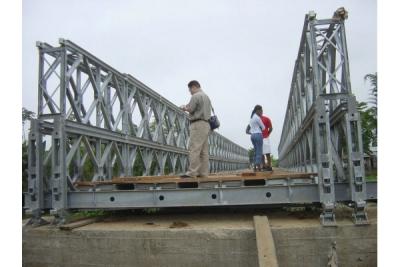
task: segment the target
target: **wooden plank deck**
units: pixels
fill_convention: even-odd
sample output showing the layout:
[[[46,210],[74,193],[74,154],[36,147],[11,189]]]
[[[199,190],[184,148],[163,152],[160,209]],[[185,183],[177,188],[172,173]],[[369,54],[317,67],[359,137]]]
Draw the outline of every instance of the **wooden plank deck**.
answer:
[[[80,186],[112,185],[137,184],[155,184],[178,183],[180,184],[185,183],[193,183],[216,182],[239,181],[251,181],[255,180],[276,179],[293,179],[297,178],[304,179],[312,179],[318,174],[314,173],[305,173],[291,172],[279,170],[269,172],[256,172],[248,171],[235,174],[222,174],[224,175],[213,174],[208,177],[204,178],[182,178],[179,176],[163,175],[165,176],[149,176],[127,177],[115,177],[111,180],[90,182],[91,181],[83,181],[75,182],[75,185]]]

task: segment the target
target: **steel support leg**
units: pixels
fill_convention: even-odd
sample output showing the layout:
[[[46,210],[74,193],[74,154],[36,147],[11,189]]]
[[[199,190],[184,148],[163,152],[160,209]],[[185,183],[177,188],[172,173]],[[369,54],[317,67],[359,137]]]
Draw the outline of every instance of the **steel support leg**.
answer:
[[[318,164],[319,184],[320,201],[322,204],[323,211],[320,217],[322,225],[327,226],[336,226],[336,221],[334,212],[335,206],[335,198],[333,173],[332,169],[331,144],[329,116],[325,109],[324,98],[319,98],[316,102],[316,111],[314,122],[314,130],[316,134],[316,140]]]
[[[42,212],[43,207],[44,209],[44,195],[43,172],[43,152],[42,135],[39,128],[39,120],[31,120],[31,129],[29,134],[28,155],[28,195],[30,199],[30,206],[26,213],[33,215],[27,224],[30,225],[37,226],[49,223],[41,218]]]
[[[67,202],[67,183],[66,156],[66,139],[65,124],[65,120],[62,116],[58,116],[54,118],[54,127],[52,135],[52,176],[51,180],[52,202],[52,207],[51,214],[55,215],[55,223],[59,224],[65,222],[67,212],[65,211],[68,207]]]
[[[352,215],[354,223],[357,225],[369,224],[365,209],[366,205],[366,186],[364,164],[360,120],[355,98],[351,96],[348,103],[348,114],[346,114],[346,121],[348,149],[348,158],[350,171],[349,180],[351,192],[351,198],[354,203],[354,210]]]

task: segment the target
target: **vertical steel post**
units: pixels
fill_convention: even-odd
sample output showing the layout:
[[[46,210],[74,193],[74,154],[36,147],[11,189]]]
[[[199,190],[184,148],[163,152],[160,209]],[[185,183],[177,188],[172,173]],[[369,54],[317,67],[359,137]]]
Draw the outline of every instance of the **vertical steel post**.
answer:
[[[323,211],[320,217],[322,224],[327,226],[336,225],[335,214],[334,216],[335,202],[335,196],[334,181],[332,173],[332,169],[331,144],[329,116],[325,109],[325,102],[323,98],[318,98],[316,102],[316,111],[314,122],[314,129],[316,140],[316,147],[317,149],[316,153],[318,165],[319,186],[320,200],[323,207]]]
[[[50,213],[55,215],[57,219],[56,223],[63,223],[66,218],[68,206],[67,195],[68,190],[67,185],[67,180],[66,147],[66,141],[67,137],[65,129],[66,103],[66,93],[68,85],[67,76],[68,67],[67,66],[67,52],[65,48],[60,53],[61,58],[60,69],[60,115],[53,116],[54,122],[54,128],[52,134],[52,159],[51,174],[52,209]]]
[[[52,134],[52,165],[51,169],[52,171],[51,180],[52,202],[52,207],[51,214],[57,215],[55,216],[60,218],[59,219],[61,223],[65,220],[65,216],[67,212],[68,205],[67,198],[67,182],[66,157],[66,139],[65,124],[65,120],[62,115],[60,116],[54,117],[54,128]]]
[[[348,113],[346,115],[347,144],[349,172],[349,181],[351,192],[351,198],[354,204],[354,210],[352,215],[354,223],[358,225],[368,224],[368,218],[365,211],[367,195],[366,194],[366,186],[362,143],[361,128],[361,121],[359,117],[359,113],[357,110],[357,104],[354,97],[350,97],[348,104]]]
[[[31,122],[31,128],[29,133],[28,146],[28,200],[26,201],[30,203],[29,208],[26,212],[32,214],[32,218],[28,224],[39,225],[46,222],[41,218],[42,211],[44,208],[44,192],[43,169],[43,150],[42,135],[39,128],[39,121],[34,118]]]

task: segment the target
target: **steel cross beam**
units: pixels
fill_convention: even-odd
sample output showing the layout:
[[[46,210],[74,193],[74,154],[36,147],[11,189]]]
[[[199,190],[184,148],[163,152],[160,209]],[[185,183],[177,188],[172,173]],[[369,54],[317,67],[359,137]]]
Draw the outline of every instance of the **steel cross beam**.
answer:
[[[72,191],[68,193],[69,202],[69,208],[74,209],[134,209],[154,207],[185,207],[208,206],[229,206],[252,205],[275,205],[284,206],[294,204],[301,205],[315,203],[319,203],[319,192],[318,185],[306,179],[286,179],[270,180],[266,179],[262,185],[252,186],[243,184],[232,187],[232,181],[223,183],[200,183],[198,187],[181,188],[167,185],[153,185],[148,188],[137,188],[130,190],[118,190],[112,185],[100,187],[90,190]],[[336,183],[335,198],[339,201],[348,202],[350,197],[349,183]],[[368,182],[366,185],[367,199],[372,200],[377,200],[377,186],[376,182]],[[50,193],[44,196],[44,207],[48,209],[52,208],[51,197]],[[31,206],[30,198],[27,198],[26,205]]]
[[[310,12],[305,18],[298,55],[295,64],[286,113],[279,148],[279,163],[281,167],[298,171],[315,172],[319,173],[319,198],[324,208],[321,218],[323,225],[335,224],[334,210],[335,206],[335,182],[347,182],[351,191],[351,199],[355,205],[353,217],[356,224],[362,224],[367,223],[367,216],[365,212],[366,188],[364,169],[360,116],[357,110],[357,103],[355,97],[351,92],[349,65],[344,21],[347,17],[347,12],[342,8],[336,11],[332,19],[317,20],[315,12]]]
[[[68,195],[76,190],[74,183],[80,181],[95,181],[108,180],[116,176],[162,175],[166,173],[182,173],[188,168],[189,117],[175,105],[130,75],[121,73],[69,40],[59,39],[60,47],[53,47],[46,43],[38,42],[39,58],[38,99],[38,118],[32,121],[29,140],[29,208],[35,218],[40,218],[41,211],[44,207],[44,195],[51,193],[52,212],[61,218],[69,208],[70,199]],[[248,153],[246,149],[234,143],[217,132],[212,132],[209,137],[210,172],[228,171],[247,168],[249,163]]]

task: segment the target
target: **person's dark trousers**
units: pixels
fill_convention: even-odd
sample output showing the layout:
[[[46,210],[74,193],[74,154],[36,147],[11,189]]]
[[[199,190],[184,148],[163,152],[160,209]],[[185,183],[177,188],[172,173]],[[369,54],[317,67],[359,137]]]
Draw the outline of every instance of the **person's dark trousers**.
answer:
[[[255,134],[251,134],[251,140],[254,147],[254,162],[256,166],[261,167],[263,155],[262,154],[263,138],[261,133],[253,133]]]

